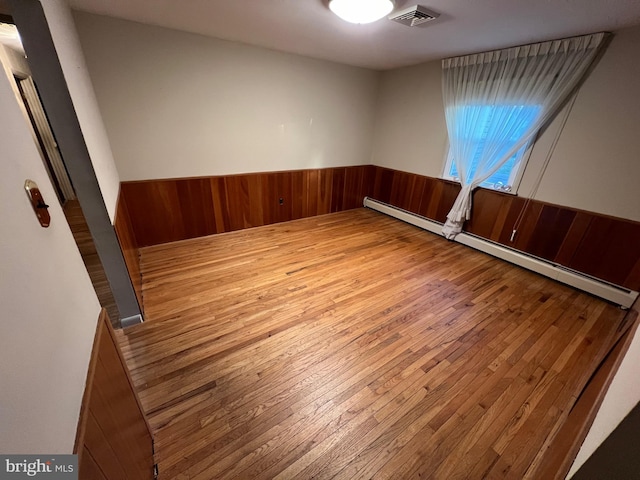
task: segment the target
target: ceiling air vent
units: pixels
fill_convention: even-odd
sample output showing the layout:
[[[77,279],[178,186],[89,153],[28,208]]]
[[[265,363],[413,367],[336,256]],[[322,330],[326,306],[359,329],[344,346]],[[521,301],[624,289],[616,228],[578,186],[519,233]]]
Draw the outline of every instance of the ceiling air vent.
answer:
[[[440,15],[430,11],[424,7],[419,5],[414,6],[394,13],[388,17],[391,20],[411,27],[419,25],[435,19]]]

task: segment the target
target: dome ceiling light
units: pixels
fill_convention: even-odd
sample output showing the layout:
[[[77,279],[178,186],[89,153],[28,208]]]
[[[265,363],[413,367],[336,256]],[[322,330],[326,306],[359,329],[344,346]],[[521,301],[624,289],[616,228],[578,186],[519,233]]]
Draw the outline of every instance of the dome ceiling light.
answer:
[[[363,24],[371,23],[381,19],[390,13],[394,9],[394,4],[392,0],[329,0],[329,7],[333,13],[342,19],[350,23]]]

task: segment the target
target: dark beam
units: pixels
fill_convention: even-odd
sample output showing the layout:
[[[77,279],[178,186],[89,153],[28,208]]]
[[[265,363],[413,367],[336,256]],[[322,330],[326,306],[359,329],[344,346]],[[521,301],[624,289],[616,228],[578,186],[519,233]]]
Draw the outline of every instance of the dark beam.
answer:
[[[135,322],[134,318],[140,318],[141,313],[116,235],[110,219],[71,97],[42,6],[38,0],[10,0],[11,12],[20,33],[35,83],[36,83],[45,109],[71,179],[121,316],[121,320],[126,319],[130,322]]]

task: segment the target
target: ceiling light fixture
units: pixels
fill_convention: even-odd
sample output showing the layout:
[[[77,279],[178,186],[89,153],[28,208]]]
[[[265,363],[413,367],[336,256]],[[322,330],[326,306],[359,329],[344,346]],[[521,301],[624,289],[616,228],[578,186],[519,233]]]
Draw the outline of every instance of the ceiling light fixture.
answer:
[[[394,4],[392,0],[329,0],[329,7],[333,13],[342,19],[350,23],[363,24],[375,22],[389,14],[394,9]]]

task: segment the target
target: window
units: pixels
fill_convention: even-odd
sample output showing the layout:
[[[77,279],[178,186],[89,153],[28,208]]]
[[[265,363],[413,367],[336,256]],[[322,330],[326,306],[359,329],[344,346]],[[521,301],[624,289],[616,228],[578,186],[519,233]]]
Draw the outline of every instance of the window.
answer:
[[[505,117],[511,116],[518,119],[518,123],[508,130],[509,142],[505,142],[503,147],[495,154],[496,160],[505,155],[533,124],[543,108],[538,105],[502,105],[498,106],[478,105],[468,105],[458,107],[457,117],[473,121],[476,126],[472,129],[471,138],[464,138],[465,142],[470,141],[471,149],[471,171],[466,174],[472,179],[484,149],[492,147],[487,142],[487,138],[493,136],[494,120],[502,121]],[[515,193],[527,160],[531,150],[532,142],[528,142],[512,156],[492,175],[480,185],[482,187]],[[459,180],[459,174],[450,149],[446,159],[443,178]]]

